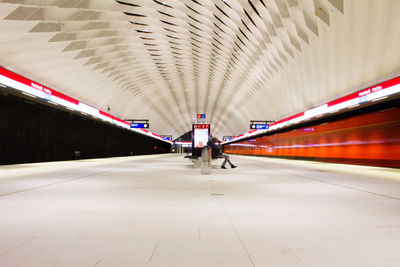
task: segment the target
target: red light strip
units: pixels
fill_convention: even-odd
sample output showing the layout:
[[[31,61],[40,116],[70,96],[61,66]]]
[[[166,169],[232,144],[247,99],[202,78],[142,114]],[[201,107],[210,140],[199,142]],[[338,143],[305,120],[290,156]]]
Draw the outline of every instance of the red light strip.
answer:
[[[100,114],[110,118],[114,120],[118,121],[127,125],[129,125],[131,124],[127,122],[112,115],[107,113],[100,110],[99,111]]]
[[[285,126],[284,122],[293,123],[297,123],[303,119],[310,118],[316,116],[312,114],[321,107],[323,110],[316,115],[320,115],[326,114],[326,112],[332,111],[331,107],[333,107],[334,111],[344,108],[338,105],[336,110],[334,106],[344,103],[348,101],[353,101],[357,100],[362,97],[376,93],[392,87],[400,85],[400,76],[392,79],[370,87],[361,90],[338,99],[332,101],[309,110],[297,114],[289,117],[270,124],[270,127],[268,130],[253,130],[236,136],[232,139],[242,139],[246,137],[249,137],[258,133],[266,132],[272,130],[271,126],[276,126],[280,127]],[[395,94],[400,92],[400,88],[393,88],[392,92],[388,91],[383,92],[383,96],[388,95]],[[375,95],[371,97],[373,99],[368,99],[364,102],[375,99],[380,96]],[[232,141],[226,141],[223,143],[229,143]],[[291,121],[296,119],[300,119],[297,121]]]
[[[61,93],[55,90],[49,88],[41,84],[28,79],[20,75],[10,71],[1,67],[0,68],[0,74],[13,80],[21,83],[35,89],[43,92],[47,94],[55,96],[71,103],[77,105],[79,104],[79,101]]]
[[[49,88],[39,83],[33,81],[20,75],[6,69],[0,66],[0,77],[2,82],[11,87],[20,91],[30,93],[34,92],[34,90],[45,93],[43,95],[34,93],[35,95],[40,97],[45,98],[46,94],[53,96],[68,102],[73,105],[69,105],[66,107],[71,107],[86,114],[87,111],[82,108],[79,104],[85,105],[87,107],[91,107],[77,100],[59,92],[55,90]],[[125,127],[131,124],[121,119],[103,111],[93,108],[90,114],[98,118],[102,119],[106,117],[115,123],[122,123]],[[152,136],[165,142],[172,143],[172,142],[168,140],[164,140],[158,135],[150,132],[146,130],[142,129],[148,136]],[[22,85],[14,85],[16,84],[9,81],[9,79]],[[53,99],[48,101],[57,103]],[[26,89],[23,85],[27,86],[30,89]],[[6,78],[2,78],[2,76]],[[103,118],[101,116],[105,116]],[[122,125],[118,125],[122,127]]]
[[[305,113],[306,112],[302,112],[300,113],[299,113],[290,117],[283,119],[277,122],[271,123],[270,126],[285,122],[293,119],[298,118],[304,115]]]
[[[359,91],[343,97],[327,103],[328,107],[332,106],[351,100],[356,99],[361,96],[368,95],[375,92],[400,84],[400,77],[396,77],[396,78],[384,82],[368,88]]]

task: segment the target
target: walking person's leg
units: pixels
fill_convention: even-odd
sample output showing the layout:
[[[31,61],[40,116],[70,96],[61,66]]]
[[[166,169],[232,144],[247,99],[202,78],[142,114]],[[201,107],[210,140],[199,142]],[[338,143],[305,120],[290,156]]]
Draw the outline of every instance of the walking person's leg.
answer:
[[[228,163],[230,164],[231,168],[235,168],[238,166],[233,165],[231,161],[230,162],[230,158],[229,155],[223,154],[226,155]]]
[[[227,162],[230,164],[231,168],[236,168],[236,166],[231,163],[229,155],[225,154],[220,155],[224,158],[224,161],[221,167],[221,168],[226,169],[225,165],[226,165]]]
[[[224,160],[221,166],[221,168],[226,169],[225,164],[226,166],[226,164],[229,160],[226,156],[225,154],[221,154],[220,157],[223,158],[224,158]]]

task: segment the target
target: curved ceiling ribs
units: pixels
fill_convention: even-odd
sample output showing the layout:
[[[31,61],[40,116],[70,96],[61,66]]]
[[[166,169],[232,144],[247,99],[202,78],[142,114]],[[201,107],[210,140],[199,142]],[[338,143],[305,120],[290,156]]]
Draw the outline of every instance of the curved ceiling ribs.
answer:
[[[100,76],[112,84],[112,88],[87,88],[87,94],[111,94],[110,98],[121,96],[128,103],[131,98],[133,104],[123,107],[115,104],[115,110],[124,117],[134,117],[136,113],[146,115],[141,105],[154,114],[152,124],[158,133],[179,135],[187,131],[196,113],[207,113],[215,131],[228,134],[236,133],[247,124],[234,116],[235,110],[247,105],[257,92],[265,90],[265,84],[301,52],[304,46],[310,44],[310,35],[318,36],[317,18],[330,26],[329,10],[333,8],[343,13],[343,0],[156,0],[1,0],[0,3],[12,5],[11,11],[3,20],[36,22],[28,31],[31,36],[48,36],[47,42],[61,47],[60,53],[70,56],[74,65],[69,69],[85,68],[96,74],[93,79]]]

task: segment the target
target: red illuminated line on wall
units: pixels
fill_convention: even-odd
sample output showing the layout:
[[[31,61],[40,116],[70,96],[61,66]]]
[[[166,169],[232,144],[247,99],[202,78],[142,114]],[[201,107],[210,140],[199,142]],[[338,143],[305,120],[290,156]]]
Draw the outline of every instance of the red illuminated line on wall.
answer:
[[[114,119],[114,116],[111,115],[100,110],[99,111],[100,114],[112,119]]]
[[[20,75],[1,67],[0,68],[0,75],[2,75],[10,79],[28,86],[34,89],[41,91],[45,93],[59,98],[76,105],[79,105],[80,101],[79,101],[59,92],[55,90],[49,88],[39,83],[33,81]],[[103,115],[113,120],[129,125],[129,123],[123,120],[105,112],[99,110],[99,114]]]
[[[130,125],[130,123],[118,118],[116,118],[116,120],[127,125]]]
[[[400,85],[400,76],[389,80],[375,85],[358,91],[349,95],[343,97],[332,101],[320,106],[320,107],[325,106],[325,109],[352,100],[358,99],[365,96],[376,93],[381,91],[395,86]],[[283,123],[289,121],[305,116],[308,112],[314,109],[319,108],[317,107],[297,114],[281,120],[273,123],[269,124],[271,126],[278,125]],[[247,134],[248,135],[255,132],[254,131],[250,131],[243,134],[237,136],[232,139],[236,139],[242,137]],[[397,91],[390,93],[383,94],[383,96],[389,95],[397,92],[397,94],[399,90],[397,87]]]
[[[20,75],[10,71],[1,67],[0,68],[0,75],[2,75],[8,78],[26,85],[30,87],[43,92],[47,94],[55,96],[69,102],[74,104],[77,105],[79,104],[79,101],[61,93],[55,90],[49,88],[39,83],[35,82]]]
[[[74,105],[76,110],[85,113],[86,111],[82,108],[80,104],[89,106],[79,101],[61,93],[55,90],[49,88],[13,72],[6,69],[0,66],[0,76],[4,77],[20,84],[18,86],[11,84],[7,84],[12,87],[23,92],[27,89],[22,87],[26,85],[30,89],[36,90],[44,93],[42,97],[39,93],[38,96],[42,98],[47,99],[45,94],[54,96],[55,97],[66,101]],[[96,111],[92,115],[100,119],[104,119],[98,116],[102,115],[110,119],[114,122],[118,122],[125,125],[129,125],[129,123],[125,121],[110,114],[95,108],[89,107]],[[166,142],[171,143],[171,141],[162,140],[162,139],[159,135],[153,134],[155,139],[156,137],[161,140]],[[152,136],[147,133],[152,133],[142,129],[142,131],[146,133],[150,136]],[[55,102],[53,98],[50,102]],[[67,106],[65,105],[61,103],[61,105]]]
[[[100,110],[99,111],[100,114],[112,119],[118,121],[127,125],[131,125],[129,123],[123,120],[112,115],[107,113]]]
[[[353,99],[379,91],[396,85],[400,84],[400,77],[396,77],[396,78],[384,82],[356,92],[351,94],[335,100],[327,103],[328,107],[336,105]]]
[[[291,120],[305,115],[305,112],[300,112],[302,113],[299,113],[290,117],[283,119],[277,122],[272,123],[270,124],[271,126],[276,124],[283,123],[283,122]]]

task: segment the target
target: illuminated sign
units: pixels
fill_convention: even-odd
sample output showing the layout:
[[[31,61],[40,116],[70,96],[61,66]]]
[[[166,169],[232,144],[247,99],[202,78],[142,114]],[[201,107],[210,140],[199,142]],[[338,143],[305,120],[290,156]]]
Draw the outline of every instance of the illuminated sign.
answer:
[[[130,126],[132,128],[149,128],[149,124],[147,123],[131,123]]]
[[[250,124],[250,129],[268,129],[269,127],[269,125],[267,124]]]
[[[178,141],[174,143],[177,145],[180,145],[184,147],[191,147],[192,146],[192,142]]]
[[[206,114],[197,114],[197,118],[200,119],[205,119],[206,118]]]
[[[235,137],[231,136],[223,136],[222,140],[225,141],[229,141],[233,139]]]
[[[364,103],[368,101],[368,95],[362,95],[364,96],[360,96],[358,99],[358,103],[360,104]]]
[[[207,144],[209,139],[210,129],[210,125],[208,124],[193,124],[193,144],[194,148],[201,148],[208,145]]]
[[[172,135],[161,135],[161,138],[166,141],[172,141]]]
[[[194,129],[208,129],[210,128],[209,126],[211,125],[207,124],[195,124],[193,125]]]

